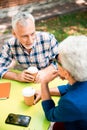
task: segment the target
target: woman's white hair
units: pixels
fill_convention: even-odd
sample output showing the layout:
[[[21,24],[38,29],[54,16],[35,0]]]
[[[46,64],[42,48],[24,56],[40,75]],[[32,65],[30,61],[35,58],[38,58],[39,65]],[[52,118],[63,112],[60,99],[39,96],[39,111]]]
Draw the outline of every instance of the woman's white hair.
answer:
[[[58,53],[59,53],[61,57],[60,61],[61,59],[61,63],[64,69],[65,68],[72,76],[72,78],[73,76],[75,80],[80,81],[87,81],[87,36],[82,35],[80,36],[70,36],[60,43],[58,49]]]
[[[24,26],[27,26],[26,21],[26,19],[28,19],[32,20],[33,23],[35,23],[35,20],[33,16],[28,12],[18,12],[17,14],[12,17],[12,28],[15,29],[16,25],[18,22]]]

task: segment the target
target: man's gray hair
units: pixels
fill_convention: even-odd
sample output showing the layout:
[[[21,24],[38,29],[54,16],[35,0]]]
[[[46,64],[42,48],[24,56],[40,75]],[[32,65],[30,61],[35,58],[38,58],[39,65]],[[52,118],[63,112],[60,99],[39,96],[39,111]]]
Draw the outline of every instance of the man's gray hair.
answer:
[[[80,81],[87,81],[87,36],[82,35],[80,36],[70,36],[60,43],[58,49],[58,53],[59,53],[61,57],[60,61],[61,60],[62,65],[72,76],[72,78],[73,76],[75,80]]]
[[[28,19],[32,20],[33,23],[35,23],[35,20],[33,16],[28,12],[18,12],[17,14],[12,17],[12,28],[15,29],[17,23],[19,22],[23,25],[26,25],[26,19]]]

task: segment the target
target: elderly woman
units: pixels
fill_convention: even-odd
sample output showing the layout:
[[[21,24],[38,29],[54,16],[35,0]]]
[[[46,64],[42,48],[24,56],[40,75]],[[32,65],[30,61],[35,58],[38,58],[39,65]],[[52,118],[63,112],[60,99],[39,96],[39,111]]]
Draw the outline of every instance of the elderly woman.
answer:
[[[45,115],[47,119],[48,120],[52,122],[58,122],[53,125],[53,130],[87,130],[87,36],[71,36],[69,37],[59,44],[58,51],[59,54],[57,58],[58,66],[58,70],[53,71],[53,73],[50,77],[45,74],[41,81],[41,91],[42,105]],[[68,80],[68,84],[66,85],[58,86],[58,87],[51,90],[49,90],[48,84],[50,80],[51,82],[52,77],[55,77],[55,72],[58,71],[58,75],[62,78]],[[55,104],[51,97],[51,95],[59,95],[61,96],[57,106],[55,106]]]

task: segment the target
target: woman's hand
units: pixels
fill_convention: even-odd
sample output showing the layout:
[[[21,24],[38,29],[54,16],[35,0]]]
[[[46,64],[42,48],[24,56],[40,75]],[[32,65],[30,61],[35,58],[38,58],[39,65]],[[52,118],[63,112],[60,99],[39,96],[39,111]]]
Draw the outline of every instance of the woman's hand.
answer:
[[[34,104],[36,104],[41,98],[41,91],[39,90],[37,90],[35,94]]]
[[[52,69],[54,70],[51,69],[50,71],[46,71],[44,68],[44,70],[40,70],[38,73],[37,77],[36,78],[36,82],[43,83],[41,82],[47,83],[51,81],[58,76],[58,70]]]

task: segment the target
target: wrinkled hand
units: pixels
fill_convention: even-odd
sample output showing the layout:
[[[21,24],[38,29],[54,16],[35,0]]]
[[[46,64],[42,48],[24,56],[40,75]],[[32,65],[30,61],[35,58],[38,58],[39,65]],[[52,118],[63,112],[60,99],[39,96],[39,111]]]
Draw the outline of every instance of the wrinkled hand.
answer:
[[[37,92],[36,90],[35,97],[34,104],[36,104],[41,98],[41,91],[39,89]]]
[[[36,82],[40,83],[44,81],[45,82],[47,83],[51,81],[58,76],[58,70],[53,69],[53,70],[48,71],[42,70],[39,71],[37,77],[36,78]]]
[[[35,77],[30,73],[26,71],[28,70],[25,70],[23,71],[19,74],[18,75],[19,81],[24,82],[34,82],[35,81]]]

